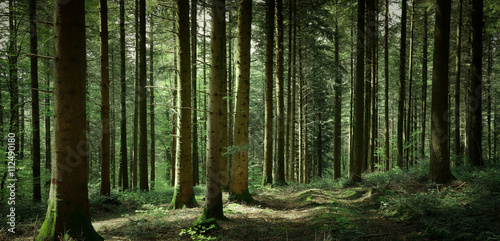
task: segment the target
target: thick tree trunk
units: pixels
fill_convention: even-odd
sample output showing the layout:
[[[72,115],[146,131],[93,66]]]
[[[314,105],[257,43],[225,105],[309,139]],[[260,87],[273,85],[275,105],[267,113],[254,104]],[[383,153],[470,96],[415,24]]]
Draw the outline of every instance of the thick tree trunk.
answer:
[[[53,166],[48,208],[45,219],[36,240],[58,240],[62,236],[77,240],[104,240],[92,227],[90,213],[87,182],[88,178],[86,126],[86,53],[85,38],[85,1],[71,1],[63,3],[55,3],[54,33],[55,37],[55,53],[54,116],[54,131],[56,152],[53,159]]]
[[[353,167],[350,171],[350,175],[355,183],[361,181],[361,174],[363,163],[363,99],[364,95],[363,91],[364,83],[364,63],[364,49],[365,29],[364,25],[365,17],[364,19],[365,7],[365,0],[361,0],[358,2],[357,35],[357,59],[356,72],[355,95],[354,114],[353,153]]]
[[[483,43],[482,39],[483,29],[483,0],[474,0],[472,3],[472,55],[470,87],[469,106],[470,110],[469,114],[471,119],[470,127],[470,138],[467,139],[469,148],[468,158],[472,165],[479,166],[484,165],[482,153],[482,95],[482,57]]]
[[[272,122],[273,116],[272,109],[273,73],[273,61],[274,19],[275,5],[274,0],[266,0],[266,49],[265,72],[265,125],[264,148],[264,161],[263,176],[262,185],[271,184],[272,182],[272,159],[273,153]]]
[[[37,27],[35,22],[36,20],[36,0],[30,0],[29,3],[30,35],[30,51],[32,55],[30,59],[31,91],[32,101],[32,157],[33,165],[32,163],[33,179],[33,202],[41,202],[40,167],[40,161],[41,157],[40,152],[40,123],[39,104],[38,81],[38,63],[36,55],[37,55]]]
[[[249,130],[248,126],[249,122],[249,113],[250,73],[250,58],[251,26],[252,18],[251,14],[252,0],[241,0],[239,4],[238,17],[238,47],[236,58],[237,62],[236,77],[237,75],[236,96],[235,116],[233,145],[243,149],[233,155],[231,166],[229,192],[229,200],[238,202],[251,203],[253,199],[248,190],[248,156]]]
[[[432,97],[432,106],[431,111],[432,115],[431,124],[431,138],[430,171],[430,179],[438,183],[448,183],[453,179],[453,175],[451,174],[450,167],[448,128],[449,123],[446,118],[446,114],[448,110],[448,83],[449,79],[448,72],[450,25],[451,0],[443,0],[437,2],[435,28],[434,49],[439,51],[434,51],[433,62]]]
[[[178,80],[178,102],[179,104],[177,121],[178,127],[177,131],[178,143],[176,154],[176,167],[175,190],[172,200],[172,208],[177,209],[185,207],[193,207],[198,206],[194,195],[192,174],[191,151],[191,78],[190,49],[189,22],[189,1],[177,0],[176,2],[177,6],[176,13],[177,27],[176,32],[178,33],[177,44],[179,48],[178,55],[179,60],[177,68]]]
[[[101,184],[100,191],[101,195],[110,196],[110,120],[109,89],[110,81],[109,76],[108,31],[108,24],[107,15],[108,13],[107,0],[99,0],[100,8],[100,23],[101,31],[100,35],[101,39],[101,111]]]
[[[399,75],[399,88],[400,86],[398,109],[397,136],[397,165],[401,168],[403,168],[404,160],[404,149],[403,131],[404,113],[404,108],[405,98],[406,90],[405,92],[406,80],[405,82],[406,74],[406,69],[405,65],[406,61],[406,23],[407,15],[406,11],[407,7],[407,0],[402,0],[401,34],[400,43],[400,52]]]
[[[221,130],[222,126],[223,109],[228,107],[223,105],[223,93],[222,88],[225,76],[225,67],[226,63],[225,56],[225,13],[225,0],[212,0],[212,6],[211,44],[211,70],[209,90],[210,98],[208,109],[209,113],[207,135],[208,140],[207,145],[207,167],[206,200],[203,213],[197,222],[202,221],[207,219],[214,218],[218,220],[224,220],[222,196],[221,176],[222,142],[222,134]]]

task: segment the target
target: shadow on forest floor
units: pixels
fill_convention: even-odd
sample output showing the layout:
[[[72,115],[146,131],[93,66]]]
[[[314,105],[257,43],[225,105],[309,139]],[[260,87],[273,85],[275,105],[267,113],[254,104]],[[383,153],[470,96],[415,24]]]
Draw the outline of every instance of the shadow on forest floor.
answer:
[[[224,204],[224,212],[230,221],[218,221],[222,229],[209,231],[201,236],[194,232],[191,225],[201,215],[203,202],[199,201],[200,207],[196,208],[176,210],[168,210],[168,204],[159,205],[128,203],[123,200],[118,203],[99,202],[105,207],[93,207],[95,229],[108,240],[240,240],[244,241],[261,240],[295,240],[299,241],[320,240],[500,240],[500,169],[498,165],[490,168],[473,170],[458,170],[458,180],[448,185],[437,185],[430,182],[425,178],[425,173],[398,170],[383,174],[368,175],[362,184],[347,186],[331,181],[319,181],[310,185],[293,184],[283,187],[264,187],[252,193],[256,202],[246,205],[230,202]],[[21,236],[15,236],[16,240],[32,240],[41,223],[39,222],[22,225],[20,229]],[[3,238],[0,230],[0,241],[13,239]],[[167,200],[171,197],[167,195],[160,200]],[[197,199],[204,195],[197,192]],[[223,199],[228,200],[225,193]],[[150,203],[144,199],[142,203]]]

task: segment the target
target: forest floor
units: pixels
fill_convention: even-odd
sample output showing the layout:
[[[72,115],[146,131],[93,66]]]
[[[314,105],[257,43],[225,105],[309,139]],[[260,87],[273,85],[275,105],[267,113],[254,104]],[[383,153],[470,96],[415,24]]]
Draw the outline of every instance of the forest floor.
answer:
[[[198,186],[195,190],[200,207],[187,209],[169,210],[169,204],[162,204],[171,197],[171,192],[162,196],[158,194],[144,194],[130,193],[124,198],[118,194],[110,199],[99,199],[91,198],[94,228],[107,240],[240,240],[244,241],[261,240],[295,240],[299,241],[320,240],[500,240],[500,164],[480,169],[458,169],[453,172],[458,179],[447,185],[437,185],[427,181],[425,168],[406,171],[396,170],[385,173],[368,174],[362,183],[354,185],[347,179],[337,181],[329,180],[319,180],[308,185],[293,183],[287,186],[277,187],[251,187],[255,202],[243,205],[231,202],[224,203],[224,213],[230,221],[218,221],[221,229],[212,229],[201,234],[192,225],[202,212],[203,186]],[[40,221],[22,224],[17,232],[22,236],[14,236],[14,240],[32,240],[40,225]],[[12,236],[4,239],[0,230],[0,240],[13,240]],[[227,201],[227,193],[223,198]]]

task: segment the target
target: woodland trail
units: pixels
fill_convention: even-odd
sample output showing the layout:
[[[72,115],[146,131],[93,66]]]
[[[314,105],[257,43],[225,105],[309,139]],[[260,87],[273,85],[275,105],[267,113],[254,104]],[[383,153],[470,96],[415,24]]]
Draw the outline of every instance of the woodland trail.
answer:
[[[413,223],[399,223],[383,218],[377,217],[377,212],[370,209],[371,201],[376,196],[372,188],[347,188],[332,190],[328,190],[313,188],[298,191],[285,188],[264,190],[254,196],[255,202],[249,205],[242,205],[235,203],[226,203],[224,207],[224,213],[231,221],[218,221],[222,229],[210,232],[205,237],[221,238],[217,240],[295,240],[299,241],[310,240],[403,240],[407,235],[419,236]],[[179,210],[167,210],[168,206],[149,206],[144,210],[140,210],[133,214],[121,217],[94,222],[94,226],[98,232],[109,240],[197,240],[194,234],[179,235],[183,230],[187,230],[194,221],[198,218],[202,211],[202,207]]]

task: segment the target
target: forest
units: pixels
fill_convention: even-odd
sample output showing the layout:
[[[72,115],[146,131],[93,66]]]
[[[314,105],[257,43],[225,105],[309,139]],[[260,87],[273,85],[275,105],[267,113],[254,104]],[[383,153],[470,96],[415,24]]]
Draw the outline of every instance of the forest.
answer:
[[[0,241],[15,240],[250,240],[500,240],[500,87],[498,83],[500,47],[500,0],[69,0],[0,0],[0,218]]]

